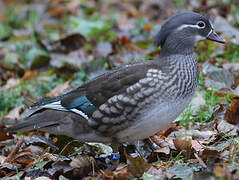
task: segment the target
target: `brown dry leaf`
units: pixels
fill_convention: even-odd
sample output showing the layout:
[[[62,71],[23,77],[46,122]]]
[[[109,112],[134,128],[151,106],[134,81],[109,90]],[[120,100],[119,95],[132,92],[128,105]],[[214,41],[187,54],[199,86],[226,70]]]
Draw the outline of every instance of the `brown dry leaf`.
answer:
[[[131,44],[131,39],[125,36],[122,36],[118,38],[118,41],[124,45],[128,45]]]
[[[222,166],[219,164],[217,164],[214,168],[214,170],[213,170],[216,177],[221,178],[225,177],[224,176],[224,170],[223,166]]]
[[[50,55],[51,59],[50,63],[52,67],[59,69],[62,68],[73,71],[74,72],[78,71],[82,68],[89,64],[93,59],[94,58],[88,58],[85,51],[84,53],[83,49],[82,51],[73,51],[67,54],[61,53],[51,53]]]
[[[141,177],[143,173],[147,171],[151,165],[145,161],[142,157],[138,155],[139,156],[133,157],[131,156],[126,153],[124,153],[127,159],[128,169],[129,172],[135,177]]]
[[[22,80],[27,80],[35,78],[37,75],[37,71],[35,70],[26,70],[23,77],[22,76]]]
[[[51,16],[56,17],[60,17],[68,13],[76,13],[78,9],[80,1],[76,0],[65,1],[51,0],[48,3],[48,11],[47,13]]]
[[[150,139],[156,144],[160,147],[162,148],[168,146],[168,142],[166,141],[166,137],[164,136],[158,136],[154,135],[156,136],[151,136]]]
[[[215,96],[218,97],[223,97],[227,96],[231,98],[229,99],[231,99],[238,96],[237,93],[238,95],[237,91],[231,88],[222,88],[216,91],[215,92]],[[226,99],[225,98],[220,101],[222,102],[226,102]]]
[[[191,140],[192,146],[193,149],[197,152],[202,151],[204,149],[203,145],[198,142],[200,141],[195,140]]]
[[[52,161],[57,161],[59,157],[59,156],[51,153],[45,152],[44,154],[43,152],[42,159],[44,159],[45,158]],[[45,149],[45,151],[46,151],[46,150]]]
[[[86,155],[80,155],[76,156],[70,163],[70,166],[74,168],[79,168],[91,170],[94,170],[96,165],[96,162],[94,158],[90,156]]]
[[[216,128],[219,133],[228,134],[229,136],[229,134],[233,136],[234,135],[238,135],[238,133],[239,127],[233,125],[228,123],[227,121],[221,120],[216,123]]]
[[[64,91],[70,87],[70,85],[69,85],[72,80],[72,78],[66,82],[62,84],[57,85],[57,86],[48,93],[47,94],[48,97],[53,97],[61,95],[65,92]]]
[[[135,20],[132,18],[129,19],[125,14],[122,14],[121,16],[117,21],[118,26],[120,30],[124,31],[128,31],[132,30],[134,26],[133,25]]]
[[[44,152],[44,147],[36,146],[38,145],[34,145],[30,144],[32,145],[26,147],[21,150],[25,152],[30,152],[36,154],[42,154],[40,153]]]
[[[12,164],[7,162],[6,159],[8,158],[4,156],[0,155],[0,165],[1,165],[1,167],[11,167],[12,170],[15,169],[14,166],[12,166]],[[12,167],[11,166],[12,166]]]
[[[236,98],[233,98],[226,112],[225,117],[224,117],[227,122],[234,125],[239,126],[239,97],[234,97]]]
[[[230,156],[232,160],[235,158],[236,158],[238,149],[238,146],[234,144],[231,144],[230,151]]]
[[[219,104],[217,104],[213,109],[213,113],[210,119],[210,121],[216,120],[218,119],[222,120],[220,119],[224,119],[225,113],[227,109],[227,104],[221,103]]]
[[[220,151],[219,153],[217,150],[213,150],[205,149],[205,151],[204,149],[202,153],[200,153],[200,155],[201,159],[205,161],[206,160],[209,158],[213,158],[216,159],[221,157]]]
[[[11,78],[9,79],[8,79],[7,83],[5,84],[7,85],[5,85],[1,87],[0,86],[0,91],[5,90],[7,90],[13,87],[18,85],[20,82],[20,80],[19,79]]]
[[[192,150],[192,141],[191,139],[187,139],[177,138],[173,140],[175,148],[179,151],[182,152],[182,153],[188,160],[191,156]]]
[[[191,132],[193,139],[202,140],[199,142],[205,142],[210,140],[214,138],[213,137],[218,133],[215,131],[207,130],[203,131],[195,130],[191,130],[193,131],[188,131],[190,135]]]
[[[181,126],[177,126],[176,123],[170,123],[170,124],[167,129],[158,131],[156,134],[158,136],[165,136],[166,137],[174,131],[175,131],[181,128]]]
[[[7,132],[5,131],[4,130],[5,126],[0,125],[0,141],[4,141],[9,139],[13,139],[13,136]]]
[[[84,46],[87,40],[86,39],[84,36],[78,33],[73,34],[69,35],[68,35],[65,37],[51,43],[49,47],[48,45],[48,50],[52,51],[56,51],[61,52],[68,53],[72,51],[76,50]]]
[[[25,108],[25,104],[24,106],[23,104],[19,106],[11,110],[10,110],[8,114],[5,118],[16,119],[18,119],[19,118],[21,113],[22,113]]]
[[[170,153],[170,148],[168,147],[162,147],[164,148],[160,148],[154,151],[154,152],[163,153],[167,155]]]
[[[72,168],[69,164],[68,162],[64,161],[57,161],[52,164],[50,168],[47,169],[48,174],[52,175],[51,176],[51,179],[61,179],[60,176],[63,176],[70,179],[82,179],[80,178],[88,175],[88,172],[84,173],[84,172],[77,168]]]
[[[34,156],[34,154],[30,152],[21,152],[19,155],[18,153],[14,160],[14,162],[16,162],[20,164],[22,164],[28,167],[29,168],[33,167],[35,163],[33,162],[35,162],[34,158],[39,158],[36,156]]]
[[[114,171],[110,172],[106,172],[100,171],[103,173],[99,176],[103,179],[101,180],[116,180],[114,179],[120,180],[124,180],[128,178],[126,177],[129,177],[128,167],[126,166],[125,166],[121,168],[118,168]]]
[[[148,23],[146,25],[145,23],[144,30],[144,31],[149,32],[152,30],[152,25]]]
[[[145,173],[153,175],[152,179],[166,179],[166,176],[161,168],[158,168],[154,166],[151,166],[147,172]]]
[[[222,65],[223,67],[224,68],[230,71],[235,77],[239,77],[239,63],[237,62],[233,62],[235,63],[226,63]]]
[[[60,16],[66,13],[66,11],[67,11],[65,6],[54,3],[56,4],[52,5],[52,8],[51,6],[47,13],[50,15],[48,16],[54,16],[52,17]]]
[[[168,147],[170,149],[175,149],[173,150],[177,149],[175,148],[173,140],[175,138],[168,138],[163,135],[153,135],[155,136],[151,136],[150,138],[153,142],[159,146],[159,148],[164,148],[160,150],[160,149],[157,151],[155,152],[161,152],[161,151],[166,153],[168,152],[167,148],[164,147]],[[168,130],[163,131],[159,132],[161,131],[157,132],[157,134],[163,133],[161,134],[167,134],[171,132],[172,130],[170,127]]]
[[[169,140],[169,139],[164,136],[163,136],[153,135],[155,136],[151,136],[150,138],[153,142],[159,146],[159,149],[155,150],[154,152],[169,154],[170,152],[170,147],[172,147],[172,145],[170,145]]]

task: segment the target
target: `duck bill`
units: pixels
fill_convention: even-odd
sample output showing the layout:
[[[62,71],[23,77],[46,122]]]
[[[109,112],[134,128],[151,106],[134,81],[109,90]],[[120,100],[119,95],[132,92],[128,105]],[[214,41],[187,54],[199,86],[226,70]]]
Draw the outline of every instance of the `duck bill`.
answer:
[[[212,31],[208,34],[207,39],[213,41],[220,43],[224,43],[223,44],[227,42],[217,34],[212,30],[210,30]]]

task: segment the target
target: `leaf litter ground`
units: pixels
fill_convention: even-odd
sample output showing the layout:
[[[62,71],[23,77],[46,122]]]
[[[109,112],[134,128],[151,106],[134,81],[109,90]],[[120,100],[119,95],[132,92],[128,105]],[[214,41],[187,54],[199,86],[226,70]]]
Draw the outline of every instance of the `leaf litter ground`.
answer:
[[[54,179],[186,179],[239,179],[239,173],[238,161],[239,155],[238,123],[239,117],[239,49],[237,38],[239,38],[238,24],[239,10],[236,3],[228,3],[216,1],[205,1],[192,3],[184,1],[116,1],[80,1],[74,0],[66,1],[56,0],[34,1],[11,1],[5,0],[1,2],[0,25],[0,119],[0,177],[6,179],[33,179],[37,178]],[[27,113],[27,107],[32,103],[42,98],[53,97],[66,92],[84,83],[98,75],[118,65],[138,60],[151,60],[157,57],[160,50],[153,46],[153,39],[160,27],[161,23],[179,9],[184,10],[193,9],[203,14],[212,14],[216,15],[214,26],[228,42],[225,46],[209,42],[201,42],[197,44],[196,51],[200,64],[200,86],[191,104],[173,124],[167,129],[159,132],[147,140],[133,144],[124,143],[120,149],[121,157],[117,170],[111,170],[109,156],[112,151],[110,144],[90,143],[80,143],[70,138],[37,131],[14,134],[3,132],[4,127],[14,124]]]

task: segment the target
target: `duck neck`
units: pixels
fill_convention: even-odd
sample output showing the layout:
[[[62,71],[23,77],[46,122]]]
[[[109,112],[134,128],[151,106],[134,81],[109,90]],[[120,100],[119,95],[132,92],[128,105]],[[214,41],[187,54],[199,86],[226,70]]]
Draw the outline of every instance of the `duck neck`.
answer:
[[[193,54],[195,42],[195,40],[192,36],[188,36],[185,34],[180,33],[176,33],[171,35],[167,38],[162,46],[161,53],[160,52],[160,57],[163,57],[178,54],[182,55],[186,55]]]

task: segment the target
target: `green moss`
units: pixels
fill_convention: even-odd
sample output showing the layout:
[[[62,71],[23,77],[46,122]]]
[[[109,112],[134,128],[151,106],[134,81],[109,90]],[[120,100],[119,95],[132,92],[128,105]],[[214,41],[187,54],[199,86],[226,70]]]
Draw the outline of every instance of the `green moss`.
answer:
[[[55,74],[50,75],[44,74],[35,79],[30,80],[26,82],[22,80],[18,85],[14,87],[9,90],[2,90],[0,93],[0,117],[1,117],[6,114],[12,109],[18,106],[24,102],[24,97],[27,93],[28,92],[34,97],[37,99],[42,96],[43,96],[55,87],[56,85],[64,83],[66,80],[66,78],[57,77]]]
[[[230,62],[239,62],[239,45],[238,45],[231,43],[230,44],[229,48],[227,48],[224,52],[223,57]]]
[[[21,90],[22,90],[21,86],[19,86],[14,89],[8,90],[2,90],[0,93],[0,117],[1,117],[5,114],[10,110],[15,107],[23,103],[24,99],[21,95]]]
[[[208,41],[203,41],[199,42],[197,46],[195,51],[197,54],[197,55],[199,62],[203,62],[211,57],[212,53],[217,49],[218,45],[212,42]]]

